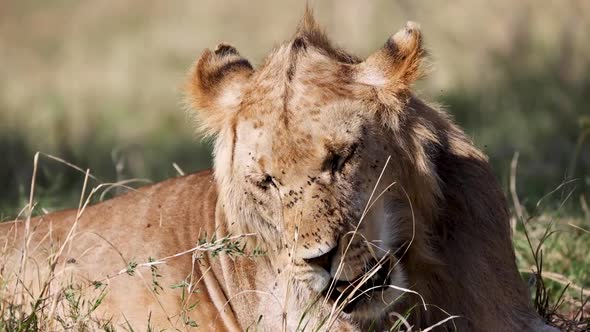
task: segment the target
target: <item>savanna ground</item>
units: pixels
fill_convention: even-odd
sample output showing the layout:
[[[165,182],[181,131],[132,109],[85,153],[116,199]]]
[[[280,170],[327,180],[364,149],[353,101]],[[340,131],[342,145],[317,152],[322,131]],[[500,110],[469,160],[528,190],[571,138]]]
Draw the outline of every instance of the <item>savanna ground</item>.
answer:
[[[88,179],[88,189],[101,183],[133,179],[132,186],[210,167],[210,146],[198,140],[189,116],[182,111],[180,86],[190,65],[205,47],[212,47],[220,41],[229,41],[254,63],[260,63],[264,54],[276,43],[290,36],[304,6],[298,1],[259,1],[253,4],[234,0],[173,3],[154,1],[135,2],[129,1],[60,1],[9,0],[0,5],[0,154],[3,158],[0,168],[0,221],[12,220],[29,202],[34,153],[41,150],[35,182],[35,213],[78,206],[87,167],[98,180]],[[431,55],[432,73],[416,87],[420,95],[443,104],[479,146],[487,153],[507,194],[513,214],[514,238],[518,262],[539,311],[552,322],[568,331],[586,331],[590,320],[590,253],[590,52],[590,2],[582,0],[555,3],[550,1],[456,1],[451,5],[442,1],[373,1],[368,4],[351,0],[313,3],[318,18],[336,43],[361,55],[367,55],[407,20],[420,21]],[[82,168],[81,172],[46,155],[56,156]],[[73,290],[65,298],[79,308]],[[86,315],[80,311],[68,322],[84,319]],[[0,300],[0,313],[7,313],[6,303]],[[105,198],[121,192],[120,188],[108,191]],[[0,330],[9,328],[2,320]],[[90,201],[100,200],[98,193]]]

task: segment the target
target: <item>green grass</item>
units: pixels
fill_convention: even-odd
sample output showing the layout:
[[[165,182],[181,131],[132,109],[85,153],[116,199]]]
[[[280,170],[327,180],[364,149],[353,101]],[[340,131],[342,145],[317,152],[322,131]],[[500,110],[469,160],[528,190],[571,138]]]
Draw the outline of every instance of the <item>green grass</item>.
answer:
[[[561,328],[565,331],[587,331],[590,327],[590,257],[587,252],[590,247],[590,233],[588,225],[588,218],[574,218],[547,212],[539,216],[532,216],[520,221],[514,236],[514,243],[519,268],[523,276],[529,283],[533,301],[538,312],[549,322]]]

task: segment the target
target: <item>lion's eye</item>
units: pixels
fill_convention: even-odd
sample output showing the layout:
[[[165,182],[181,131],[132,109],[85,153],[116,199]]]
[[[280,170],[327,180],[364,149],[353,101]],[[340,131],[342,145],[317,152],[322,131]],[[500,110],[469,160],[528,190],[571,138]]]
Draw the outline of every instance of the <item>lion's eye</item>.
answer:
[[[342,171],[347,162],[351,159],[356,151],[356,145],[352,145],[350,148],[346,149],[340,153],[332,152],[330,153],[324,162],[322,169],[324,171],[329,171],[333,174],[337,173]]]
[[[264,190],[267,190],[269,187],[274,186],[275,186],[274,180],[272,176],[268,174],[266,174],[256,183],[258,187]]]
[[[342,168],[344,164],[344,158],[338,154],[333,154],[331,158],[330,165],[331,163],[331,172],[334,173],[339,172]]]

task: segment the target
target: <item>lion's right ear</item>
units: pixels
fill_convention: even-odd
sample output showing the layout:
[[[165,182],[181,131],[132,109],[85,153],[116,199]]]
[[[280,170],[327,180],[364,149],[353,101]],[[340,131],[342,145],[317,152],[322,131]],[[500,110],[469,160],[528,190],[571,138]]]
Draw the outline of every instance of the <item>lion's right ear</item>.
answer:
[[[253,68],[249,62],[239,54],[235,48],[223,43],[217,46],[213,52],[207,48],[203,53],[192,70],[186,88],[188,102],[199,114],[201,124],[206,134],[213,135],[220,131],[233,112],[236,112],[242,97],[244,88],[253,72]]]

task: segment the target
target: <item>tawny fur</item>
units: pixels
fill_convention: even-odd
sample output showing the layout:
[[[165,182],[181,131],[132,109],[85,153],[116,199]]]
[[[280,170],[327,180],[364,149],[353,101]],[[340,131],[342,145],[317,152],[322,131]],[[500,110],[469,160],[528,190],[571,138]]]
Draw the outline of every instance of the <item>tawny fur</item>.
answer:
[[[224,236],[250,233],[248,249],[265,249],[266,256],[253,258],[208,257],[193,266],[190,257],[177,258],[160,267],[164,285],[176,283],[192,274],[198,284],[199,308],[190,315],[205,329],[228,330],[245,329],[259,321],[261,330],[297,329],[301,316],[309,328],[321,325],[323,317],[331,317],[321,328],[337,330],[363,330],[372,325],[385,330],[395,322],[391,311],[404,312],[413,307],[410,324],[425,328],[451,315],[461,316],[436,330],[483,331],[550,331],[532,309],[526,288],[516,269],[505,199],[485,157],[443,111],[429,106],[411,93],[411,84],[422,75],[423,39],[417,24],[411,23],[387,40],[383,47],[363,61],[333,46],[308,11],[293,38],[273,51],[256,71],[233,47],[222,43],[214,52],[206,50],[196,64],[186,85],[189,104],[199,111],[202,128],[216,140],[214,176],[206,173],[170,180],[89,208],[78,224],[79,237],[70,252],[76,263],[67,270],[91,281],[120,270],[130,258],[162,257],[191,248],[204,233]],[[178,291],[167,291],[155,298],[137,277],[121,276],[114,278],[101,313],[145,327],[149,311],[158,327],[182,326],[178,314],[181,310]],[[332,301],[313,301],[335,279],[352,281],[367,271],[375,261],[389,258],[389,283],[420,293],[428,305],[425,310],[419,297],[393,289],[374,292],[349,314],[338,312],[331,316]],[[53,238],[63,239],[74,219],[74,211],[52,214],[35,219],[35,245],[51,225]],[[332,260],[319,267],[317,258],[335,248]],[[22,222],[0,225],[3,234],[16,225],[22,230]],[[31,255],[43,262],[40,252]]]

